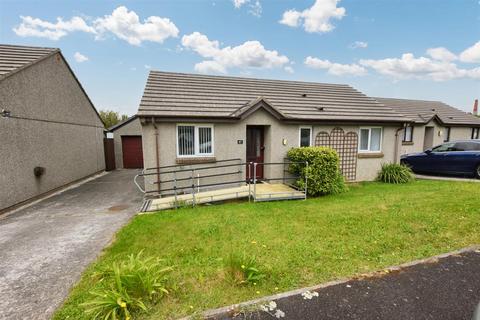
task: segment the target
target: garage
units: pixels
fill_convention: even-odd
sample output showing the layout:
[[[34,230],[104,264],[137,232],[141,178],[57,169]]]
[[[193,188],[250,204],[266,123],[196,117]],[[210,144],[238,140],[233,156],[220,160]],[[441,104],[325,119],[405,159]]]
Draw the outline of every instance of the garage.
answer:
[[[141,136],[121,136],[122,143],[123,165],[124,168],[143,168],[143,161],[142,140]]]

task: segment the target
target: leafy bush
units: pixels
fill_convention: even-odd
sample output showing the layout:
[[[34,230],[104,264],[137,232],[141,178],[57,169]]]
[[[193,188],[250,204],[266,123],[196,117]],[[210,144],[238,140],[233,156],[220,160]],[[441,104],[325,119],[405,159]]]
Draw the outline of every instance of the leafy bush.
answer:
[[[132,313],[143,311],[147,311],[146,302],[151,303],[155,303],[166,294],[168,294],[168,290],[166,289],[167,275],[172,269],[171,267],[163,267],[160,259],[151,257],[143,258],[141,252],[136,255],[129,255],[127,260],[120,263],[115,262],[110,266],[93,275],[98,278],[97,287],[90,292],[92,299],[82,304],[86,308],[86,312],[92,315],[92,319],[130,319]]]
[[[292,163],[290,166],[290,172],[294,174],[299,175],[300,179],[296,183],[299,188],[303,189],[305,186],[305,177],[307,177],[307,192],[309,196],[313,196],[340,193],[346,190],[344,180],[339,168],[339,158],[335,150],[327,147],[302,147],[290,149],[287,154],[288,159],[293,162],[303,162],[301,163]],[[308,161],[308,167],[302,163]]]
[[[407,183],[415,179],[412,170],[408,166],[401,164],[387,163],[383,163],[377,178],[377,180],[387,183],[398,184],[403,183]]]
[[[262,280],[266,277],[266,274],[261,271],[257,266],[256,257],[247,257],[245,253],[243,255],[233,254],[230,255],[227,260],[227,269],[232,281],[236,284],[240,285],[247,284],[251,284],[256,285],[256,283]]]

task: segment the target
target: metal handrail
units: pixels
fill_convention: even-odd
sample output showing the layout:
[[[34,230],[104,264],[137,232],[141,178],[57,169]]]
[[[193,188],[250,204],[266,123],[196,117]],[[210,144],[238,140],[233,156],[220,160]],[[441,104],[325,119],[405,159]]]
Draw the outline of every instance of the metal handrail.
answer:
[[[206,184],[202,185],[202,187],[207,187],[231,184],[245,183],[245,180],[236,180],[234,181],[225,182]],[[191,189],[193,185],[188,185],[188,186],[172,188],[164,189],[159,190],[162,191],[169,191],[180,190]],[[147,191],[144,193],[156,193],[159,191],[157,190],[153,190],[151,191]],[[193,186],[197,187],[196,186],[194,183]]]
[[[216,177],[225,175],[230,174],[238,174],[244,172],[240,170],[233,172],[229,172],[220,174],[216,174],[206,175],[200,176],[200,178],[205,178]],[[186,181],[191,179],[190,177],[186,177],[186,178],[173,179],[167,180],[160,180],[162,181],[158,182],[159,181],[153,182],[153,184],[164,183],[168,183],[176,181]]]
[[[213,169],[230,167],[244,165],[248,164],[246,163],[241,163],[237,164],[233,164],[216,166],[202,167],[197,168],[193,169],[190,168],[188,169],[174,170],[170,171],[160,172],[160,174],[167,174],[177,172],[175,173],[185,172],[189,172],[193,170],[197,171]],[[155,173],[144,173],[141,175],[146,176],[156,175],[159,173],[153,172]]]
[[[202,184],[201,187],[212,187],[233,184],[239,184],[244,183],[248,185],[248,197],[250,202],[252,198],[257,202],[257,195],[266,195],[270,194],[270,198],[276,194],[288,194],[295,195],[295,193],[287,191],[264,193],[257,193],[257,184],[259,180],[257,177],[257,166],[283,165],[283,178],[271,178],[259,179],[262,181],[282,181],[286,184],[293,187],[304,194],[304,199],[307,199],[308,185],[308,177],[305,175],[305,184],[303,191],[293,184],[287,183],[287,181],[298,180],[298,177],[286,177],[284,173],[289,171],[285,169],[285,165],[298,164],[305,164],[308,171],[308,162],[301,162],[287,161],[285,162],[263,162],[259,163],[253,162],[243,162],[235,164],[227,164],[216,166],[211,166],[174,170],[170,170],[159,173],[146,173],[145,170],[135,176],[134,182],[139,189],[145,194],[150,194],[157,193],[161,196],[166,194],[171,195],[168,191],[172,191],[175,198],[175,208],[178,208],[178,190],[190,190],[192,198],[192,204],[196,206],[197,194],[200,194],[200,178],[207,178],[241,174],[244,172],[241,168],[246,165],[247,167],[248,177],[239,180]],[[147,191],[146,187],[142,188],[137,181],[140,176],[148,176],[173,173],[173,179],[156,181],[150,184],[173,183],[173,187],[169,188]],[[197,172],[201,171],[222,168],[234,167],[239,165],[240,169],[237,171],[222,173],[215,173],[202,176]],[[177,178],[177,173],[190,172],[189,177]],[[179,186],[177,182],[185,181],[190,180],[190,184],[185,186]],[[218,160],[219,163],[242,159],[229,159],[227,160]],[[174,166],[165,166],[161,168],[168,168],[179,167],[176,165]],[[253,185],[253,193],[252,190],[252,183]]]
[[[193,164],[175,164],[177,165],[172,165],[156,167],[152,167],[143,169],[143,171],[148,170],[160,169],[178,167],[190,166]],[[216,163],[225,162],[236,161],[240,161],[243,159],[239,158],[232,158],[234,159],[216,160],[208,163]]]

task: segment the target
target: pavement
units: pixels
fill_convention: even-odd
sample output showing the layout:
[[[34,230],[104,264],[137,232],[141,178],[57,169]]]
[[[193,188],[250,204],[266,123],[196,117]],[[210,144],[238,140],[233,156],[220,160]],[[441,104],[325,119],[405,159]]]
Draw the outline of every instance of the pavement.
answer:
[[[49,319],[67,296],[71,288],[79,279],[84,270],[113,239],[115,232],[125,224],[137,213],[142,203],[143,195],[136,188],[132,180],[138,170],[118,170],[106,174],[75,187],[54,195],[29,207],[23,208],[5,216],[0,216],[0,319]]]
[[[415,174],[416,179],[429,180],[448,181],[470,182],[473,182],[480,183],[480,179],[470,178],[459,177],[449,176],[426,175],[423,174]]]
[[[476,249],[463,252],[440,258],[436,258],[399,268],[395,268],[388,272],[382,272],[366,277],[340,282],[313,290],[298,290],[293,294],[283,294],[251,304],[247,303],[233,311],[227,307],[221,312],[210,311],[210,319],[253,319],[257,320],[278,319],[320,319],[324,320],[373,319],[403,320],[418,319],[447,320],[472,319],[476,307],[480,300],[480,250]]]

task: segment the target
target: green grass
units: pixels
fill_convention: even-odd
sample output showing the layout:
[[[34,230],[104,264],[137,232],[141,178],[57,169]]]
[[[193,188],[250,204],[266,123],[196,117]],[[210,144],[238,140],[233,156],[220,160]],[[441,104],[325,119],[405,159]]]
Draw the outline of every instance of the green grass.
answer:
[[[152,255],[165,259],[175,270],[169,275],[175,285],[170,294],[140,319],[154,319],[173,318],[258,297],[370,271],[480,243],[480,185],[476,183],[435,181],[417,181],[409,184],[393,185],[378,183],[366,183],[350,187],[350,191],[344,194],[299,201],[260,203],[238,203],[173,210],[150,215],[138,216],[118,233],[116,240],[96,263],[89,267],[63,307],[55,314],[55,319],[82,319],[87,318],[79,304],[85,301],[94,283],[93,273],[106,265],[143,249],[145,256]],[[255,286],[235,286],[228,278],[225,262],[232,252],[256,256],[256,262],[268,276]]]

